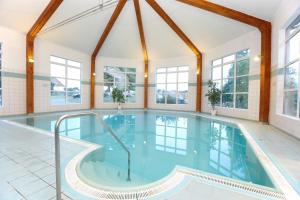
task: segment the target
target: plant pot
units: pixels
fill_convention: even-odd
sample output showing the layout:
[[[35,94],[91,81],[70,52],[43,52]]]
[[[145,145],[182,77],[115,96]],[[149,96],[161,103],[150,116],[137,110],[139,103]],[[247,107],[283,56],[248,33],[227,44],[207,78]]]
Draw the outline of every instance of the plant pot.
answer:
[[[212,116],[216,116],[217,114],[217,110],[211,110],[211,114]]]
[[[117,108],[119,109],[117,110],[121,110],[122,108],[121,104],[118,104]]]

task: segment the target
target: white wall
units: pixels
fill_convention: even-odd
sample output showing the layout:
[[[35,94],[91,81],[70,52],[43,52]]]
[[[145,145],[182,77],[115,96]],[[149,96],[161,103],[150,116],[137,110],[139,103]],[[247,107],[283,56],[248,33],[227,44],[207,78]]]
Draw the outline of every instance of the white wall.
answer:
[[[282,115],[283,105],[283,84],[284,78],[282,71],[283,66],[284,68],[285,50],[285,29],[293,20],[296,16],[300,14],[300,0],[283,0],[277,10],[272,22],[273,29],[272,32],[272,68],[271,91],[270,114],[270,124],[280,129],[285,131],[294,136],[300,138],[300,119],[293,118]]]
[[[197,79],[196,77],[197,61],[195,56],[188,56],[190,57],[173,58],[157,60],[150,60],[149,65],[149,89],[148,93],[149,97],[148,100],[148,104],[149,108],[156,109],[182,110],[189,111],[195,111],[196,103],[195,104],[196,98],[196,85]],[[156,71],[156,68],[161,67],[183,66],[188,64],[189,68],[189,84],[188,99],[188,103],[186,104],[175,105],[173,104],[156,104],[156,91],[155,85],[156,79],[155,75]],[[192,51],[190,55],[193,55]]]
[[[103,74],[103,70],[105,66],[112,66],[125,67],[136,68],[136,85],[137,83],[136,92],[136,102],[134,103],[129,103],[123,104],[124,109],[125,108],[143,108],[144,106],[144,90],[143,86],[144,82],[144,64],[143,60],[122,59],[114,58],[102,57],[98,56],[96,60],[96,75],[95,96],[95,107],[98,108],[116,108],[116,104],[114,103],[104,103],[103,100],[103,85],[104,81]]]
[[[89,83],[90,75],[90,56],[86,54],[66,47],[49,42],[45,40],[40,39],[36,39],[35,42],[34,52],[35,68],[34,74],[35,76],[34,87],[35,85],[35,112],[47,112],[69,110],[84,109],[88,109],[90,105],[90,87]],[[51,104],[50,87],[51,85],[49,80],[50,76],[50,57],[51,55],[60,57],[76,61],[81,63],[81,104],[52,105]]]
[[[26,89],[25,73],[26,69],[25,56],[25,50],[26,38],[25,34],[0,26],[0,43],[2,43],[2,76],[3,98],[3,105],[0,109],[0,115],[8,115],[21,114],[25,113],[26,95],[25,89]]]
[[[255,62],[253,58],[261,54],[260,46],[261,42],[260,31],[256,30],[245,34],[237,38],[219,46],[209,51],[204,54],[203,77],[203,81],[206,83],[211,77],[211,64],[212,60],[220,58],[230,54],[235,53],[241,50],[249,48],[250,50],[250,72],[249,91],[248,108],[247,110],[243,109],[224,108],[220,107],[217,108],[218,114],[228,116],[253,120],[259,120],[259,104],[260,82],[259,78],[260,72],[260,62]],[[203,85],[202,102],[202,112],[210,112],[211,109],[206,96],[205,95],[208,89],[206,84]]]

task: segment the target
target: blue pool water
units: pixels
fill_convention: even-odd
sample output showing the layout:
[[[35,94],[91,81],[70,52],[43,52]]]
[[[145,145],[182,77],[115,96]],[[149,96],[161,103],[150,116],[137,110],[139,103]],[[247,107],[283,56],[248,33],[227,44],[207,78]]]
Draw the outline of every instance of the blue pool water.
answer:
[[[240,129],[234,125],[189,114],[176,114],[172,112],[144,111],[123,111],[122,115],[115,112],[101,111],[100,113],[105,122],[116,132],[118,136],[125,144],[131,153],[131,182],[126,181],[127,177],[127,155],[124,150],[100,124],[98,119],[92,116],[80,117],[66,120],[62,125],[60,134],[71,138],[83,140],[102,145],[103,147],[91,153],[83,159],[77,170],[81,178],[86,182],[92,185],[123,187],[139,186],[155,182],[165,177],[171,173],[176,166],[181,166],[203,171],[235,179],[273,188],[275,187],[243,135]],[[54,124],[60,115],[53,114],[13,120],[15,121],[42,129],[54,132]]]

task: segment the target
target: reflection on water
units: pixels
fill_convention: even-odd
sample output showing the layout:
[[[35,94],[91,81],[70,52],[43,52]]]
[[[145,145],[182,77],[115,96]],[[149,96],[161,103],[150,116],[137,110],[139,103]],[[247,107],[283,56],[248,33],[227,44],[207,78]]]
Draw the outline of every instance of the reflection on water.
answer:
[[[102,128],[96,118],[92,116],[80,117],[66,120],[61,124],[60,134],[69,137],[76,139],[80,139],[102,145],[104,147],[86,157],[80,167],[82,176],[90,182],[114,186],[135,186],[156,181],[166,176],[178,165],[200,170],[236,179],[254,183],[270,187],[274,186],[239,129],[233,125],[196,116],[171,114],[167,115],[154,112],[128,112],[122,115],[108,112],[102,116],[105,121],[116,133],[123,143],[127,146],[131,153],[132,182],[126,182],[127,174],[127,157],[126,153],[107,131]],[[53,115],[27,119],[20,119],[15,121],[54,132],[54,126],[58,116]]]

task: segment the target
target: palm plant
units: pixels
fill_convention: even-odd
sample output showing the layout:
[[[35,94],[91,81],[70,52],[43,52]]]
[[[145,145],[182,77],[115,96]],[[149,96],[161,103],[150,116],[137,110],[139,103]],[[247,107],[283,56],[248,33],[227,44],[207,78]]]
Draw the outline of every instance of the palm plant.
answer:
[[[112,95],[113,101],[118,103],[120,106],[120,104],[125,102],[125,98],[124,95],[123,90],[120,89],[116,87],[114,89],[113,87]]]
[[[213,110],[215,110],[215,106],[220,102],[221,93],[220,88],[219,90],[216,86],[216,83],[212,82],[214,81],[209,80],[208,83],[208,91],[206,95],[204,96],[207,96],[209,101],[211,105]]]

